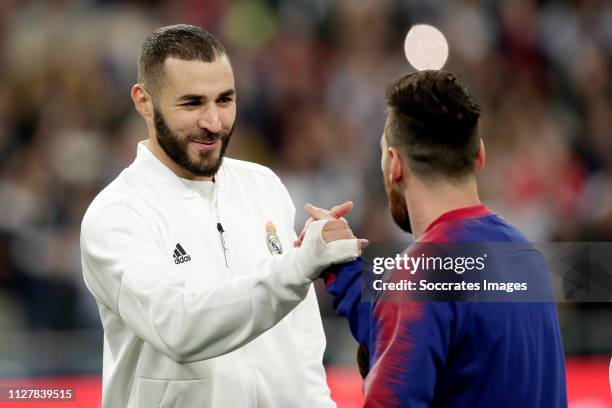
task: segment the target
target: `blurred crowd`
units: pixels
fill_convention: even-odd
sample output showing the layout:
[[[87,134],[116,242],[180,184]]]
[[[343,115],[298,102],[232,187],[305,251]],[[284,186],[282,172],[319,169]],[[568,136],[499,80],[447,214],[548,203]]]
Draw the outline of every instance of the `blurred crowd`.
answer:
[[[487,147],[487,166],[480,180],[482,199],[489,207],[522,229],[534,241],[612,241],[612,3],[607,0],[455,0],[332,0],[154,1],[66,0],[42,1],[0,0],[0,257],[0,329],[67,329],[98,327],[97,309],[82,283],[79,248],[80,220],[93,197],[133,160],[137,142],[147,137],[144,124],[133,108],[128,92],[136,79],[136,63],[142,40],[159,26],[181,22],[201,25],[222,39],[229,53],[237,80],[238,120],[228,156],[262,163],[276,171],[287,186],[298,209],[296,225],[298,232],[306,216],[300,208],[306,201],[326,208],[350,198],[356,206],[349,220],[356,233],[375,242],[405,239],[390,219],[381,177],[379,140],[385,119],[384,89],[390,81],[412,70],[405,58],[402,45],[409,26],[419,23],[433,24],[447,36],[450,52],[446,68],[462,76],[482,105],[481,133]],[[322,304],[325,315],[332,312]]]

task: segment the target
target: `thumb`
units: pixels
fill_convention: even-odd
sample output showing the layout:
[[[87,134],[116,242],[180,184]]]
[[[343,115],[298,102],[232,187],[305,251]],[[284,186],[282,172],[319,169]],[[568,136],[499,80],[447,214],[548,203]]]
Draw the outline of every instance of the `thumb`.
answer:
[[[360,250],[366,248],[369,244],[369,240],[365,239],[358,239],[358,246]]]

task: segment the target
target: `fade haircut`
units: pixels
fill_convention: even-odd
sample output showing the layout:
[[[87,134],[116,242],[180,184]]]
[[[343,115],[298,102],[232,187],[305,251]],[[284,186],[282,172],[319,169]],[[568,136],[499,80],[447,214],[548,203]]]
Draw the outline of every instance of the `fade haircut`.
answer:
[[[144,85],[153,98],[157,99],[164,79],[164,68],[166,59],[170,57],[189,61],[198,60],[204,62],[212,62],[218,57],[226,55],[225,49],[218,39],[209,32],[200,27],[184,24],[179,24],[159,28],[144,41],[139,58],[138,69],[138,82]]]
[[[480,115],[480,108],[478,103],[458,77],[451,73],[444,71],[425,70],[409,74],[391,83],[387,89],[386,97],[388,113],[385,134],[388,145],[397,148],[406,155],[409,168],[417,175],[426,180],[433,181],[441,179],[461,179],[475,172],[475,164],[480,146],[480,138],[478,132],[478,123]]]

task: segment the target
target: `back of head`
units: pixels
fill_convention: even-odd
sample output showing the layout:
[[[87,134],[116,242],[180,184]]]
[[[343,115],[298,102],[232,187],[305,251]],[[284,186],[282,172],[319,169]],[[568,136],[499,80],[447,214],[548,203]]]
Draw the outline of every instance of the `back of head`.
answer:
[[[217,58],[226,54],[224,47],[216,37],[201,27],[184,24],[179,24],[159,28],[144,41],[139,58],[138,71],[138,81],[154,96],[158,95],[164,79],[164,64],[167,58],[173,58],[190,61],[197,60],[204,62],[212,62]]]
[[[405,155],[411,171],[417,176],[426,180],[453,179],[461,179],[475,173],[475,165],[480,145],[480,138],[478,132],[478,123],[480,115],[479,105],[467,88],[454,74],[444,71],[427,70],[408,74],[390,84],[387,90],[388,119],[385,128],[385,135],[388,145],[396,148]]]

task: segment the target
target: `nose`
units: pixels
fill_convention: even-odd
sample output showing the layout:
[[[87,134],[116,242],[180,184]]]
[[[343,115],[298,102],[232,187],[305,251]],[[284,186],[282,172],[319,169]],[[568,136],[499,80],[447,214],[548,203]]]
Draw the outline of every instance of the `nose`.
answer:
[[[218,108],[214,105],[208,107],[205,111],[202,116],[198,121],[198,126],[203,129],[207,129],[209,131],[213,133],[217,133],[222,130],[222,126],[219,114]]]

